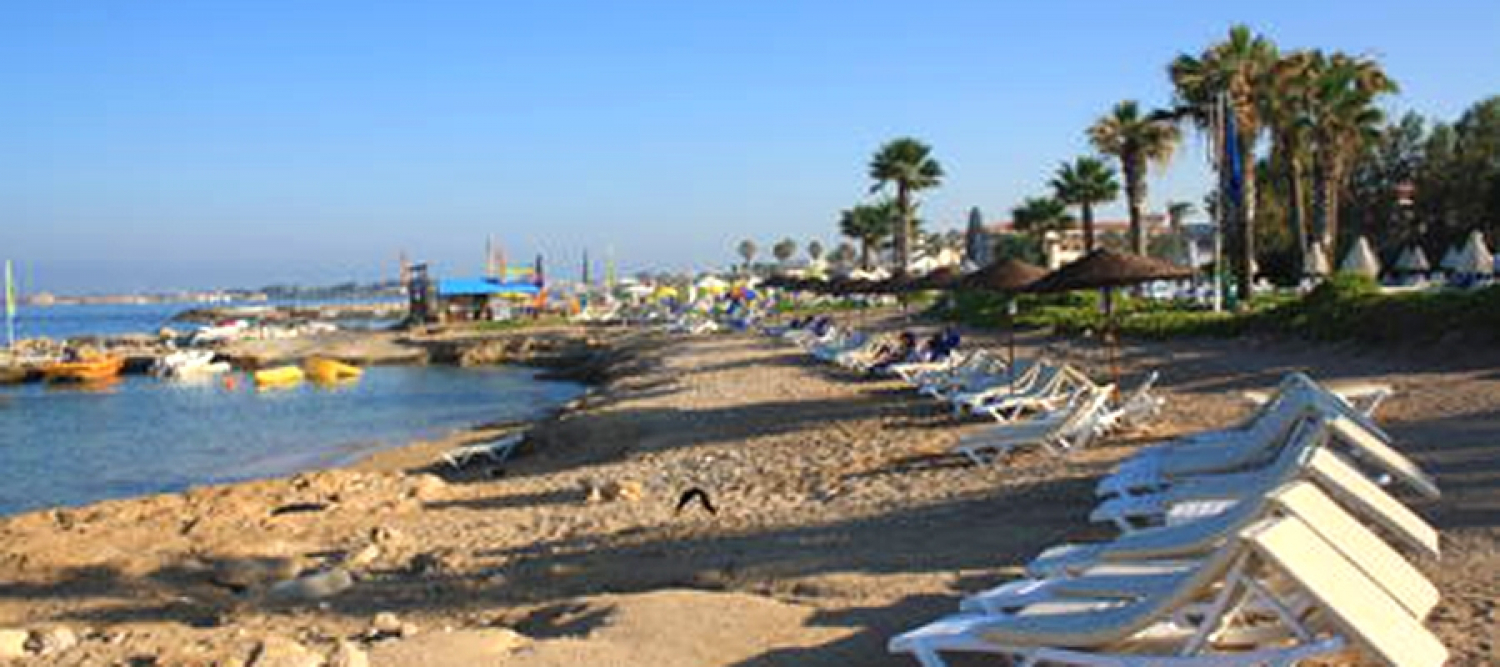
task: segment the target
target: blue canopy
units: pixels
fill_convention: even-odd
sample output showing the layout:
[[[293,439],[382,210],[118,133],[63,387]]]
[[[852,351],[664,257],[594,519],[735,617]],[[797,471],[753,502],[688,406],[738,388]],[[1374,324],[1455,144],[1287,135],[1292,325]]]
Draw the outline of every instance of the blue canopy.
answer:
[[[539,287],[532,282],[501,282],[492,278],[483,277],[479,278],[466,278],[442,279],[438,281],[438,293],[439,297],[462,296],[487,296],[505,294],[513,294],[536,295],[539,291]]]

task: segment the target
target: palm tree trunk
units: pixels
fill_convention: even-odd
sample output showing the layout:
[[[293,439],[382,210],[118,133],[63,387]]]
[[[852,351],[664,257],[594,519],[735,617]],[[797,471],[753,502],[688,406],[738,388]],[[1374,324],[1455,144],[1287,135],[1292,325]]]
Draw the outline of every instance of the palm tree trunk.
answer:
[[[1296,159],[1289,159],[1289,179],[1288,186],[1290,202],[1289,211],[1289,221],[1292,231],[1295,236],[1300,259],[1304,262],[1308,254],[1309,238],[1307,222],[1307,206],[1305,188],[1306,177],[1300,161]]]
[[[1241,155],[1247,156],[1243,165],[1243,185],[1241,195],[1242,201],[1236,203],[1235,207],[1240,245],[1237,270],[1239,274],[1238,296],[1243,304],[1247,304],[1253,295],[1253,268],[1255,253],[1254,204],[1256,195],[1255,166],[1253,155],[1253,142],[1241,141]]]
[[[1143,172],[1139,164],[1135,164],[1122,160],[1122,169],[1124,173],[1128,204],[1130,242],[1131,252],[1137,255],[1145,256],[1147,252],[1147,247],[1143,224],[1144,188]]]
[[[861,248],[861,256],[860,260],[861,268],[867,272],[870,268],[870,257],[871,243],[870,238],[860,238]]]
[[[1339,214],[1340,206],[1340,190],[1342,182],[1341,170],[1336,166],[1331,168],[1325,188],[1328,246],[1329,252],[1333,252],[1337,241],[1340,224]]]
[[[1085,201],[1080,205],[1083,225],[1085,253],[1093,252],[1095,244],[1095,236],[1094,221],[1092,203]]]
[[[906,185],[898,183],[897,194],[897,206],[899,218],[895,232],[895,260],[897,265],[895,269],[895,274],[905,274],[909,263],[910,239],[910,226],[909,193]]]
[[[1314,167],[1312,200],[1313,234],[1326,252],[1332,252],[1329,218],[1328,181],[1325,168],[1320,165]]]

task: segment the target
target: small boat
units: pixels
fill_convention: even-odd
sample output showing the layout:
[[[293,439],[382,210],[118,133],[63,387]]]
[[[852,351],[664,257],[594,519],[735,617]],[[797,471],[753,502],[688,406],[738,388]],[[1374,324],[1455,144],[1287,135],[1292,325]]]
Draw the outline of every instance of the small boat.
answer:
[[[28,380],[30,376],[30,370],[21,366],[0,366],[0,386],[14,384],[21,384]]]
[[[358,379],[362,375],[363,370],[355,366],[331,359],[322,357],[313,357],[306,360],[303,367],[307,376],[315,382],[326,384],[334,384]]]
[[[279,367],[256,371],[252,375],[254,382],[258,388],[272,388],[293,386],[302,382],[305,376],[302,370],[296,366],[288,365]]]
[[[151,374],[163,378],[177,378],[198,377],[228,372],[231,368],[227,362],[215,361],[215,355],[212,351],[202,350],[179,350],[157,359],[151,367]]]
[[[91,382],[109,379],[118,376],[125,362],[122,357],[110,355],[85,358],[80,360],[55,362],[42,367],[42,375],[47,382]]]

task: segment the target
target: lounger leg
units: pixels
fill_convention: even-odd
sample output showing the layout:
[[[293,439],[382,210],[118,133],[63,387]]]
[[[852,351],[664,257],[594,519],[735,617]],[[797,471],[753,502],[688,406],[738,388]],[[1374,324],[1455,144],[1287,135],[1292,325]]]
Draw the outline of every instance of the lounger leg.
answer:
[[[935,650],[925,645],[919,644],[913,647],[913,654],[923,667],[947,667],[946,663]]]

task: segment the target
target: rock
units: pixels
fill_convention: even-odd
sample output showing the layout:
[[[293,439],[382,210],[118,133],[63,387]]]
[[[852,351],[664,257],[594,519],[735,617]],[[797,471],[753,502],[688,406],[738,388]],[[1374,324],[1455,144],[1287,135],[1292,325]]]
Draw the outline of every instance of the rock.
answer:
[[[215,562],[209,580],[218,585],[238,591],[266,586],[273,582],[294,577],[297,569],[295,559],[280,557],[233,557]]]
[[[4,628],[0,630],[0,660],[26,657],[27,653],[26,648],[30,634],[24,630]]]
[[[372,621],[371,628],[372,632],[380,634],[399,634],[401,628],[402,622],[396,614],[389,612],[381,612],[376,614]]]
[[[461,563],[460,555],[451,550],[444,549],[420,553],[412,557],[407,568],[410,573],[417,575],[430,575],[455,570]]]
[[[421,500],[431,500],[441,495],[446,491],[447,483],[435,475],[423,473],[415,476],[411,483],[408,493],[411,497]]]
[[[323,662],[322,656],[291,640],[278,637],[270,637],[261,642],[252,655],[248,667],[322,667]]]
[[[79,641],[77,636],[69,627],[59,626],[36,633],[32,638],[30,643],[33,651],[39,655],[50,655],[66,651],[77,645]]]
[[[325,598],[342,592],[353,586],[353,578],[345,568],[337,567],[326,571],[279,582],[272,586],[269,592],[272,597],[284,599],[301,600],[309,600]]]
[[[626,501],[633,502],[638,501],[644,496],[644,489],[641,482],[630,480],[611,481],[602,485],[590,483],[586,484],[586,502],[593,504],[604,502]]]
[[[383,526],[377,526],[371,530],[371,538],[374,544],[382,546],[400,545],[405,542],[405,535],[396,529]]]
[[[344,561],[351,567],[362,567],[370,565],[379,559],[382,554],[380,547],[374,544],[368,544],[363,548],[349,555]]]
[[[328,667],[369,667],[369,659],[365,652],[357,645],[341,639],[334,650],[330,655],[327,663]]]

